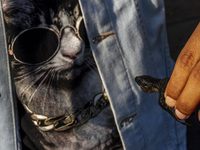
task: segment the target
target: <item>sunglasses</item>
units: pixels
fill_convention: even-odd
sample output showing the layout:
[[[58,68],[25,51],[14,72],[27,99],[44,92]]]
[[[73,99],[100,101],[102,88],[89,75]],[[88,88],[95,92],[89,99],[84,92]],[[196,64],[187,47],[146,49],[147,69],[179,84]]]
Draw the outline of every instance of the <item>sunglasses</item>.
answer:
[[[60,41],[64,29],[69,28],[73,30],[77,37],[81,40],[85,42],[85,45],[89,45],[84,25],[82,18],[80,18],[77,24],[76,28],[70,25],[67,25],[61,28],[59,32],[52,28],[46,27],[36,27],[28,29],[21,31],[12,41],[10,45],[9,43],[9,54],[13,56],[15,60],[23,64],[30,65],[40,65],[45,63],[52,59],[55,56],[59,49],[61,41]]]

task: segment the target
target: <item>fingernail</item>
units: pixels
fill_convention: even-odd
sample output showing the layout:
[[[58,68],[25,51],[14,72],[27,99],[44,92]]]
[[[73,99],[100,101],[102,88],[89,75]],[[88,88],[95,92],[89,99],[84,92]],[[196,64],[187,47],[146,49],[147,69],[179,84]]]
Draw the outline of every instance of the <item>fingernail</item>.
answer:
[[[167,105],[171,107],[174,107],[176,103],[176,102],[177,101],[172,98],[168,96],[167,95],[165,100]]]
[[[189,118],[188,117],[188,116],[182,113],[177,109],[175,111],[176,116],[181,120]]]

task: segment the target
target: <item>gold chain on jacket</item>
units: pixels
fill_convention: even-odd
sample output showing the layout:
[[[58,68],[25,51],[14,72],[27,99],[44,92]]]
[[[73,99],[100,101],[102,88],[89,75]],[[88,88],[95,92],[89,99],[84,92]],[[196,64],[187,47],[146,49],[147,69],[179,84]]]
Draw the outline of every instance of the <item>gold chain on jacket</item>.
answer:
[[[50,130],[58,131],[62,131],[67,130],[71,128],[79,126],[85,123],[90,119],[94,117],[99,114],[102,110],[108,106],[109,104],[108,98],[105,92],[103,93],[97,94],[93,99],[86,103],[83,107],[79,109],[75,112],[71,114],[67,115],[65,114],[58,116],[52,117],[48,117],[43,115],[37,114],[31,110],[24,104],[23,105],[25,109],[31,116],[33,122],[40,130],[45,131],[52,131]]]

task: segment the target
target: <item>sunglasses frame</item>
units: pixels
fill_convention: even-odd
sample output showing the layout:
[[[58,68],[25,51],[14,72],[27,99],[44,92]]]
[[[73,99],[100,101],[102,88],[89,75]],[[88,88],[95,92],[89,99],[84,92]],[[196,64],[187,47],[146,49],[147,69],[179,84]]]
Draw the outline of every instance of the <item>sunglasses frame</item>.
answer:
[[[68,28],[72,28],[74,30],[75,34],[80,40],[84,42],[84,41],[81,37],[78,31],[78,30],[80,26],[81,22],[84,19],[81,17],[79,17],[77,21],[78,25],[76,25],[76,28],[73,26],[69,24],[66,25],[59,30],[54,29],[56,28],[50,27],[44,27],[40,26],[38,27],[34,27],[27,29],[23,30],[16,36],[15,37],[11,42],[8,47],[8,48],[9,55],[12,55],[14,59],[18,62],[22,64],[29,65],[40,65],[45,63],[51,60],[57,53],[59,49],[61,43],[61,39],[62,35],[64,29]],[[57,37],[58,42],[57,49],[55,51],[48,59],[38,63],[29,63],[21,60],[17,58],[15,54],[14,53],[14,45],[16,41],[19,37],[20,36],[24,33],[31,30],[35,30],[36,29],[42,29],[49,30],[55,33]]]

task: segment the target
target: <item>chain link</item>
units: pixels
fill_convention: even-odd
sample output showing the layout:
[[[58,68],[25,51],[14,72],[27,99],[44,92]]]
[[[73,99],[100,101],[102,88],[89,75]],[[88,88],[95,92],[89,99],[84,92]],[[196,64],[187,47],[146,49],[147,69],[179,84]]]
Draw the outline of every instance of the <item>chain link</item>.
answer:
[[[105,108],[109,105],[108,97],[106,93],[105,92],[103,93],[97,94],[93,99],[86,103],[83,107],[79,109],[75,112],[69,115],[64,114],[64,115],[57,116],[53,117],[49,117],[42,115],[37,114],[31,110],[24,104],[23,104],[25,109],[31,116],[33,122],[40,130],[45,131],[52,131],[50,130],[59,131],[64,131],[69,129],[75,127],[79,126],[85,123],[90,119],[96,116]]]

